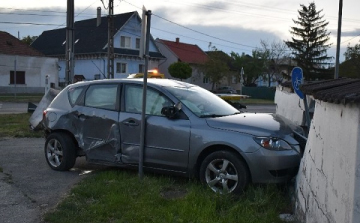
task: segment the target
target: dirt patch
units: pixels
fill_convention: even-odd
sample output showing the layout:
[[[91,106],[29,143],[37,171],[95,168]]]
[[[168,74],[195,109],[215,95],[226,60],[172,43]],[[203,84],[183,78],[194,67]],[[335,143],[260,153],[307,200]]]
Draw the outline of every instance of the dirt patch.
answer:
[[[187,194],[188,193],[187,190],[180,188],[164,188],[160,193],[162,197],[169,200],[174,199],[179,199],[185,197]]]

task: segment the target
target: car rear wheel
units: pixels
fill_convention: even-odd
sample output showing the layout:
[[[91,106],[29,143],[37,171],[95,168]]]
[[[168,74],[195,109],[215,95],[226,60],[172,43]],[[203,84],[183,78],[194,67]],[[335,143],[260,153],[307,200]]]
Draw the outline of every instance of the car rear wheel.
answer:
[[[201,182],[208,185],[213,191],[221,194],[225,194],[229,193],[238,194],[242,193],[248,184],[249,182],[249,173],[246,165],[235,153],[223,150],[211,153],[205,158],[201,165],[200,170],[200,178]]]
[[[68,170],[74,166],[76,159],[76,152],[74,143],[70,136],[65,133],[52,133],[47,137],[45,145],[45,157],[48,164],[52,169],[57,170],[63,171]]]

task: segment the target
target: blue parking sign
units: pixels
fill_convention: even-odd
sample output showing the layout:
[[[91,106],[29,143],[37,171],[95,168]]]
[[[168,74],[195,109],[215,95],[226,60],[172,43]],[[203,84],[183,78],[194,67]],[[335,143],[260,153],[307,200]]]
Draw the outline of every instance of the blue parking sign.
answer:
[[[302,100],[304,97],[304,96],[303,92],[299,88],[302,83],[303,77],[303,72],[301,68],[299,67],[294,67],[291,73],[292,85],[295,92]]]

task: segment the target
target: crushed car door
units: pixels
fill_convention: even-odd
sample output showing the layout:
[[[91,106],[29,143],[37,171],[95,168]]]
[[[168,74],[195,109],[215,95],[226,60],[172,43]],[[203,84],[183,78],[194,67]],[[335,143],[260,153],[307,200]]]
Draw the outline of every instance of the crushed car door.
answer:
[[[89,86],[85,94],[84,105],[81,109],[78,109],[78,116],[80,120],[83,135],[82,138],[83,145],[80,145],[86,154],[88,160],[92,161],[109,162],[114,162],[118,160],[116,155],[118,154],[120,146],[120,138],[118,122],[118,118],[119,114],[118,110],[119,86],[118,84],[96,84]]]
[[[190,131],[190,121],[187,119],[169,119],[161,114],[162,107],[172,105],[174,103],[159,91],[148,87],[147,91],[146,114],[146,131],[144,155],[144,167],[154,168],[175,171],[184,172],[187,170],[189,149]],[[127,84],[124,88],[123,108],[120,113],[119,120],[122,143],[122,157],[121,159],[123,163],[138,164],[139,158],[140,139],[141,127],[142,95],[142,85]]]

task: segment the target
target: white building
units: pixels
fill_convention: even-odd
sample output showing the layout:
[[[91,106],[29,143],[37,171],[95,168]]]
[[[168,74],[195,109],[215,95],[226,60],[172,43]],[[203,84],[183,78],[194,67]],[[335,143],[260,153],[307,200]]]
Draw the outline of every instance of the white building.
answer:
[[[58,59],[46,57],[44,55],[21,41],[15,37],[6,32],[0,32],[0,93],[45,93],[46,81],[51,87],[58,88]]]

